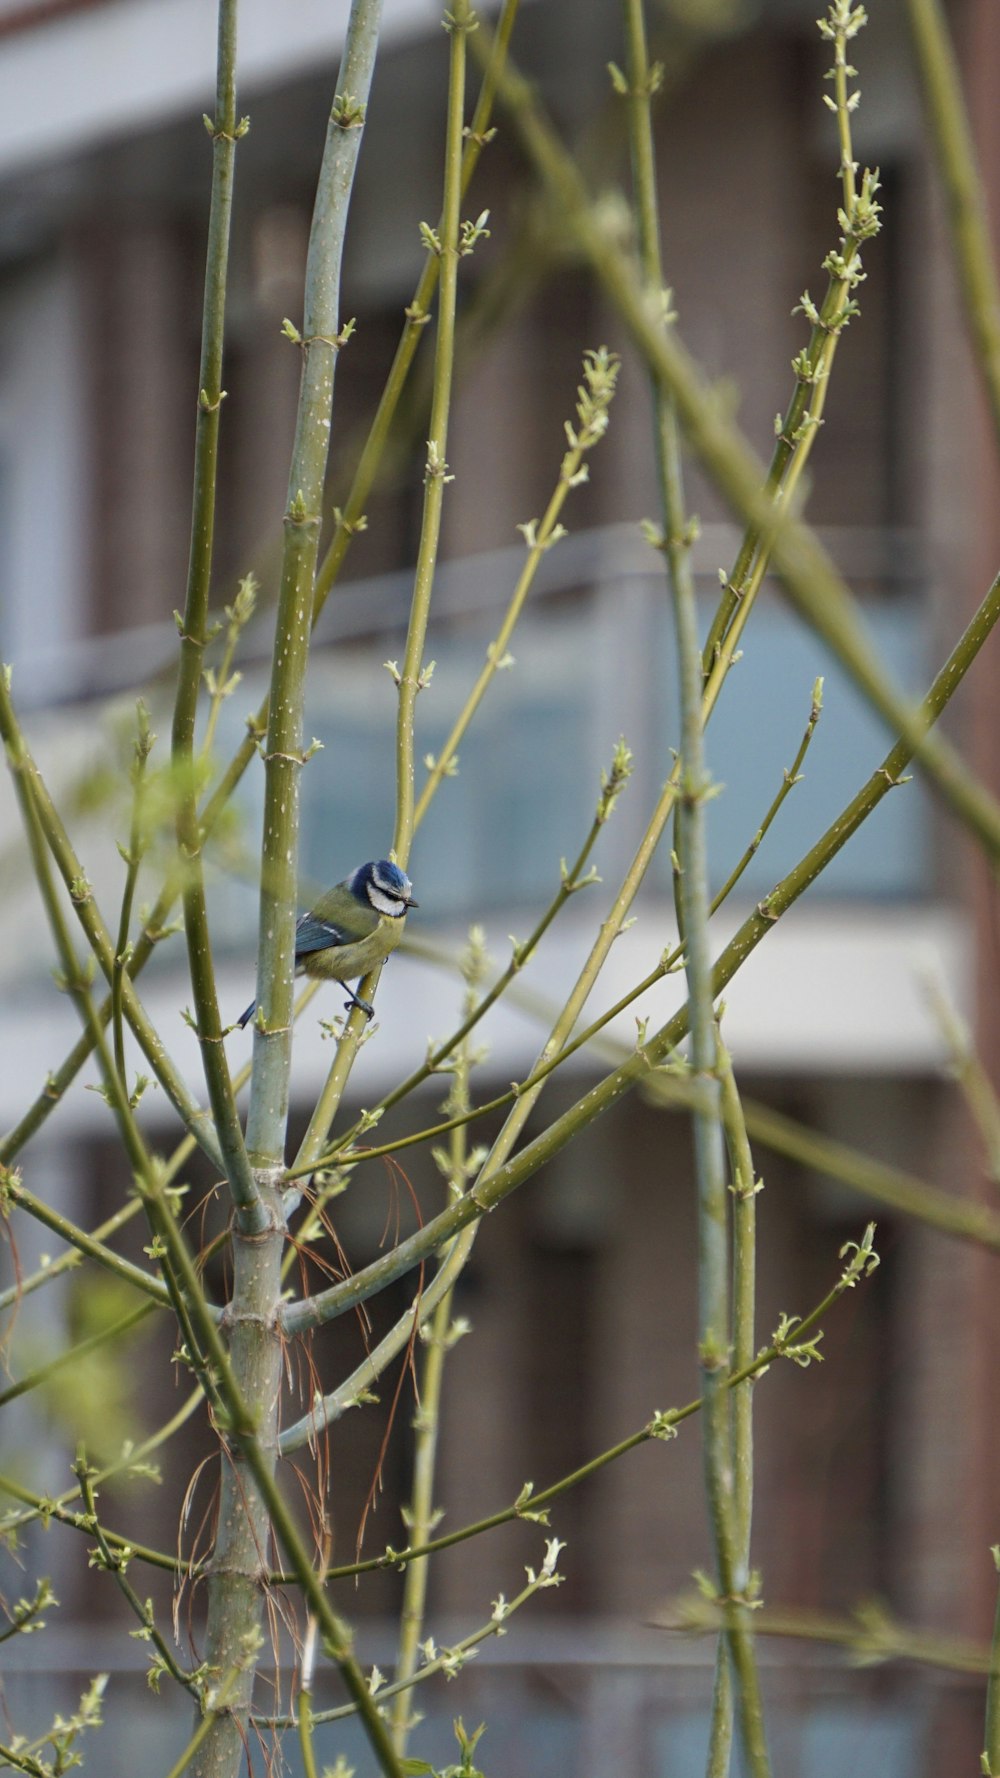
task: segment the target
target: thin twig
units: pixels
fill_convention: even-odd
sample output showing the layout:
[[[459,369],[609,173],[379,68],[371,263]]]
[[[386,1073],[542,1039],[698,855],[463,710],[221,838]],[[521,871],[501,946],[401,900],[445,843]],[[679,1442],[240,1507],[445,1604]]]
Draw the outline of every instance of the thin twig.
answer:
[[[247,120],[239,121],[236,106],[236,52],[237,0],[218,0],[216,115],[209,121],[213,158],[196,420],[194,482],[186,595],[180,627],[180,655],[172,727],[172,760],[176,826],[189,968],[203,1068],[219,1142],[240,1225],[249,1233],[260,1233],[268,1221],[247,1156],[224,1048],[208,920],[203,867],[203,834],[198,812],[195,735],[205,651],[210,639],[208,619],[212,569],[221,412],[226,393],[221,384],[231,215],[237,141],[247,132]]]
[[[988,397],[995,438],[1000,444],[1000,294],[987,205],[962,92],[959,70],[940,0],[907,0],[907,11],[938,170],[944,185],[954,258],[958,271],[968,325]]]
[[[132,772],[132,807],[129,842],[123,855],[126,866],[126,874],[111,983],[112,1017],[115,1059],[122,1082],[126,1086],[123,1016],[123,997],[124,975],[129,959],[129,935],[133,903],[144,846],[141,824],[141,802],[147,760],[155,737],[150,732],[146,708],[140,698],[137,704],[137,731]]]
[[[414,825],[414,705],[424,682],[423,654],[439,545],[445,486],[450,479],[447,461],[448,432],[454,364],[455,320],[457,297],[467,37],[477,25],[468,0],[457,0],[452,11],[445,13],[445,26],[450,38],[448,101],[444,161],[444,193],[436,249],[440,259],[438,310],[430,423],[424,479],[424,501],[409,620],[402,666],[398,676],[398,707],[396,731],[396,812],[393,853],[405,870],[409,859]]]

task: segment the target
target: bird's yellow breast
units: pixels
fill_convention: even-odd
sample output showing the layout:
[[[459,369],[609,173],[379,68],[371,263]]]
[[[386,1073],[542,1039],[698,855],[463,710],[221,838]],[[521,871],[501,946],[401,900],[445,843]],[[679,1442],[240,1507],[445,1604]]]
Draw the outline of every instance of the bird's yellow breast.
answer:
[[[349,981],[362,977],[383,960],[398,946],[403,935],[405,917],[397,918],[381,916],[373,930],[362,939],[346,945],[333,946],[309,953],[303,958],[302,969],[307,976],[342,981]]]

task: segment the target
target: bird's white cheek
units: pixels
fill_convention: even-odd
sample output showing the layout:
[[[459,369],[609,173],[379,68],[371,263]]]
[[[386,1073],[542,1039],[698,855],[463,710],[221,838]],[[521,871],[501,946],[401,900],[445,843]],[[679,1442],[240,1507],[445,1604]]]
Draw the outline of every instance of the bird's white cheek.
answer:
[[[406,908],[406,903],[398,898],[394,898],[382,892],[376,885],[372,884],[369,888],[368,895],[372,906],[382,915],[397,919],[404,915]]]

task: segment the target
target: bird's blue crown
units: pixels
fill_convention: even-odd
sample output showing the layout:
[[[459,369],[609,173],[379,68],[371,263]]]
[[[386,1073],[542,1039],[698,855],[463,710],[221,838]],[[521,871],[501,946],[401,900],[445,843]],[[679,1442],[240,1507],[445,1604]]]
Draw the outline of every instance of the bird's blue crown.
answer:
[[[366,863],[356,869],[347,880],[347,886],[358,900],[367,901],[382,912],[393,914],[403,914],[412,901],[412,885],[408,876],[392,861],[383,859]]]

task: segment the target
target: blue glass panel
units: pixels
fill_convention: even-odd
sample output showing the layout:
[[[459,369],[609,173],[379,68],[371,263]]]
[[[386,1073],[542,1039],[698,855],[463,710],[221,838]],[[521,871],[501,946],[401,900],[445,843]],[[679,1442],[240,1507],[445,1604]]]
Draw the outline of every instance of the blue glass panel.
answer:
[[[919,1756],[926,1730],[926,1711],[858,1698],[808,1703],[800,1711],[772,1705],[765,1712],[771,1750],[777,1770],[795,1771],[799,1778],[874,1778],[906,1778],[920,1769]],[[700,1711],[673,1711],[655,1721],[651,1729],[651,1778],[703,1778],[710,1731],[708,1709]],[[734,1749],[733,1778],[746,1778],[747,1768],[738,1747]]]
[[[652,603],[644,679],[624,653],[634,643],[586,604],[523,620],[516,669],[497,675],[459,752],[459,774],[442,785],[415,842],[410,869],[427,914],[477,916],[501,906],[546,901],[558,879],[559,858],[574,856],[591,821],[600,771],[622,726],[636,749],[635,774],[623,809],[602,838],[598,867],[609,881],[623,866],[679,743],[676,674],[669,611],[660,595]],[[804,766],[804,781],[792,791],[743,879],[741,892],[758,897],[797,863],[879,764],[890,744],[887,733],[822,643],[782,606],[767,601],[755,613],[706,735],[710,773],[725,787],[708,809],[710,871],[717,888],[760,825],[802,738],[816,676],[825,678],[824,709]],[[313,675],[305,731],[325,744],[303,773],[301,871],[304,898],[392,844],[395,780],[393,687],[370,655],[344,651]],[[883,898],[918,896],[931,888],[927,795],[916,780],[889,795],[822,875],[813,893]],[[463,635],[434,638],[437,671],[417,706],[416,791],[425,781],[424,755],[439,751],[483,661],[484,642]],[[923,607],[914,598],[868,607],[868,623],[881,656],[902,688],[918,696],[929,679]],[[241,789],[251,849],[258,836],[264,775],[254,766]],[[654,880],[669,893],[669,849],[664,845],[654,866]],[[236,727],[236,712],[226,708],[223,721]]]
[[[422,903],[438,915],[548,897],[558,880],[559,857],[577,848],[591,818],[598,773],[589,768],[588,714],[593,699],[587,682],[563,659],[564,672],[545,672],[545,658],[563,654],[562,630],[574,654],[582,654],[583,625],[538,626],[526,657],[540,644],[544,661],[497,677],[459,751],[459,773],[442,784],[415,842],[410,869]],[[302,881],[328,883],[365,858],[382,854],[391,843],[394,815],[394,701],[373,683],[370,698],[340,701],[330,686],[309,706],[306,727],[325,747],[302,776]],[[417,794],[426,778],[423,756],[439,752],[483,660],[482,649],[443,641],[435,644],[439,659],[429,694],[418,703]]]
[[[893,741],[824,644],[791,613],[771,603],[752,614],[743,643],[743,655],[730,674],[706,734],[709,771],[725,788],[709,806],[709,857],[713,886],[718,888],[753,837],[796,754],[807,721],[815,678],[824,677],[823,711],[803,768],[803,782],[792,791],[742,880],[741,889],[758,897],[795,865],[877,767]],[[813,892],[874,897],[919,895],[929,889],[928,807],[925,793],[916,780],[891,793],[826,869]],[[881,658],[901,687],[917,697],[928,683],[926,636],[921,605],[908,600],[866,609],[867,622]],[[660,710],[669,744],[677,745],[674,648],[667,636],[669,615],[663,614],[666,679]]]
[[[919,1770],[919,1756],[925,1724],[924,1712],[882,1706],[877,1709],[840,1702],[812,1706],[801,1729],[804,1778],[841,1778],[846,1771],[854,1778],[900,1778]]]

